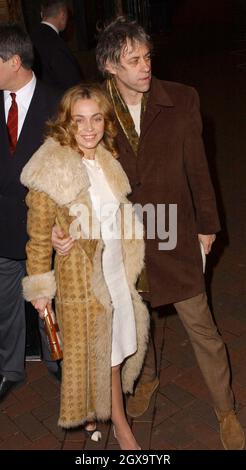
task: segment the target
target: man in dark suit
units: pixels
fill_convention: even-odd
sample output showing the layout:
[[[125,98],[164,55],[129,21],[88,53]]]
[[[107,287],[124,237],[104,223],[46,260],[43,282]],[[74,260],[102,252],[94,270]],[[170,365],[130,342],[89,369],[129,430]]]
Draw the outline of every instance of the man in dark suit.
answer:
[[[25,260],[26,256],[25,247],[27,241],[26,222],[26,207],[25,202],[26,190],[19,180],[22,168],[37,149],[42,144],[46,120],[54,113],[58,100],[58,95],[37,80],[31,68],[33,60],[33,50],[31,40],[21,29],[18,25],[2,25],[0,29],[0,191],[0,402],[12,387],[23,380],[25,376],[24,366],[25,346],[25,308],[21,283],[22,279],[25,274]],[[58,370],[57,364],[50,361],[50,370],[57,374]],[[46,351],[47,346],[44,341],[43,346]]]
[[[75,58],[63,39],[59,35],[66,27],[68,16],[66,1],[62,0],[44,0],[42,4],[41,14],[42,22],[32,36],[35,52],[35,61],[34,70],[38,77],[48,84],[63,91],[75,85],[80,82],[82,78],[80,68]]]

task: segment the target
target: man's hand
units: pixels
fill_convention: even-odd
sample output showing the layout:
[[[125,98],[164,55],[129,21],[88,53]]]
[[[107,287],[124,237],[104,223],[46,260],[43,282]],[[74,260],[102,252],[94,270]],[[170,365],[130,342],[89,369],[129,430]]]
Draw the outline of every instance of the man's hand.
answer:
[[[44,312],[46,307],[48,311],[51,312],[51,300],[45,297],[42,298],[38,299],[31,302],[34,307],[38,312],[40,318],[43,319],[44,319]]]
[[[56,225],[55,225],[52,230],[52,245],[59,255],[64,256],[68,255],[74,243],[74,242],[70,236],[65,238],[64,239],[64,234],[60,228]]]
[[[216,235],[214,234],[204,235],[202,234],[198,234],[198,238],[201,243],[202,243],[204,250],[204,251],[206,255],[210,253],[212,246],[212,245],[216,238]]]

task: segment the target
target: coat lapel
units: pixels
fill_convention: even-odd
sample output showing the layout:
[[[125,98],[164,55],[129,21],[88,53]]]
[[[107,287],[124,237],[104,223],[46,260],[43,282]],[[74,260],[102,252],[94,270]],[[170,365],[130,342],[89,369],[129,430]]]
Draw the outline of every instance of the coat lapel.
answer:
[[[22,147],[27,142],[30,137],[30,133],[37,127],[40,127],[40,123],[41,121],[40,117],[44,112],[45,108],[45,104],[40,94],[39,83],[37,82],[26,116],[19,136],[16,147],[16,154],[18,151],[18,149]]]
[[[114,195],[119,202],[125,201],[125,196],[131,192],[130,184],[127,177],[123,169],[118,161],[112,156],[110,152],[105,149],[102,145],[99,145],[96,155],[96,159],[101,167],[108,183]]]
[[[7,152],[10,156],[9,145],[8,132],[7,130],[5,113],[4,102],[4,95],[3,91],[0,91],[0,121],[1,125],[0,127],[1,145],[2,149],[6,149],[6,154]],[[1,153],[2,155],[2,150]]]
[[[60,206],[64,206],[68,205],[77,198],[81,191],[86,191],[89,186],[89,180],[80,155],[72,149],[66,146],[62,146],[52,138],[48,138],[32,157],[22,170],[21,177],[21,182],[30,189],[46,192],[45,193]]]
[[[150,93],[145,113],[141,130],[140,141],[140,145],[141,147],[141,142],[149,128],[152,124],[161,111],[163,107],[172,107],[174,106],[169,96],[162,86],[160,81],[159,81],[154,78],[152,78]]]
[[[30,189],[46,192],[59,206],[68,206],[84,193],[88,191],[90,184],[86,169],[80,154],[68,147],[62,146],[51,138],[49,137],[24,167],[21,176],[21,182]],[[131,190],[128,179],[119,162],[100,144],[96,154],[96,158],[104,173],[110,187],[115,196],[120,202],[124,200],[126,195],[131,192]]]

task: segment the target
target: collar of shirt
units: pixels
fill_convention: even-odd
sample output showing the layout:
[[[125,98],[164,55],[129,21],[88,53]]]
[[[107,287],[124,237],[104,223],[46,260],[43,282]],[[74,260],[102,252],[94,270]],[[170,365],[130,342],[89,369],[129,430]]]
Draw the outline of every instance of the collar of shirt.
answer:
[[[42,21],[41,24],[44,24],[50,27],[59,35],[59,30],[52,24],[46,21]]]
[[[18,107],[18,137],[19,137],[22,127],[26,117],[26,115],[32,99],[36,85],[36,78],[33,72],[32,78],[25,86],[16,91],[16,100]],[[12,99],[10,95],[11,91],[5,89],[4,94],[4,102],[6,121],[7,122],[8,113],[12,103]]]

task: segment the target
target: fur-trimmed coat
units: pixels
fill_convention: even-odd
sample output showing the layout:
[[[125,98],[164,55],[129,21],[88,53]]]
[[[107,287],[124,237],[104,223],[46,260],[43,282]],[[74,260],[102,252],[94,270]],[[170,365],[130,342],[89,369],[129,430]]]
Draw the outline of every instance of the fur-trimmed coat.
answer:
[[[59,425],[66,427],[76,426],[93,419],[106,420],[111,417],[111,357],[112,303],[102,271],[102,252],[104,245],[101,239],[87,238],[81,211],[81,204],[87,209],[90,216],[94,215],[88,188],[90,184],[83,160],[77,152],[67,147],[63,147],[52,138],[48,138],[23,169],[21,176],[21,182],[30,189],[26,199],[28,210],[28,233],[30,238],[27,244],[27,276],[23,282],[24,298],[29,301],[43,297],[56,298],[56,313],[63,340],[63,366]],[[137,329],[137,351],[125,361],[122,371],[123,392],[132,392],[134,382],[140,373],[148,341],[149,314],[134,286],[144,263],[144,242],[142,238],[142,227],[126,197],[130,190],[129,182],[121,166],[103,146],[99,145],[96,153],[96,157],[115,196],[120,203],[121,214],[127,206],[122,219],[122,227],[128,231],[134,217],[135,235],[130,239],[122,237],[122,246],[125,271],[133,302]],[[54,224],[58,224],[67,237],[70,232],[75,240],[73,248],[67,256],[60,256],[56,254],[54,271],[52,271],[52,254],[51,233]]]

